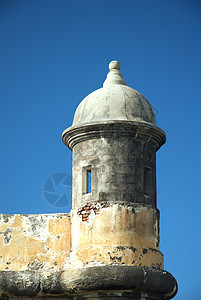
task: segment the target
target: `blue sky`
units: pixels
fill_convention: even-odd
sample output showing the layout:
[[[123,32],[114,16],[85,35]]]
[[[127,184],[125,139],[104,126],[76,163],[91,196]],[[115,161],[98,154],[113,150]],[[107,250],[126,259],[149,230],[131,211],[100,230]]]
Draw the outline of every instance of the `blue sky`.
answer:
[[[0,59],[1,63],[0,80],[0,164],[1,168],[0,177],[0,209],[2,213],[38,213],[69,212],[70,206],[60,207],[52,205],[44,198],[43,189],[47,179],[56,173],[65,173],[69,181],[71,176],[71,152],[62,142],[61,135],[63,130],[71,125],[75,109],[85,96],[102,85],[108,71],[108,63],[114,59],[119,60],[122,66],[121,71],[128,85],[136,89],[144,95],[157,110],[157,125],[167,133],[167,142],[157,153],[157,177],[158,207],[161,213],[161,250],[165,256],[165,268],[175,276],[179,284],[179,292],[175,300],[201,300],[200,256],[201,250],[201,204],[200,181],[201,162],[200,158],[201,146],[200,137],[201,117],[201,2],[192,0],[131,0],[100,0],[71,1],[65,0],[37,0],[0,1]]]

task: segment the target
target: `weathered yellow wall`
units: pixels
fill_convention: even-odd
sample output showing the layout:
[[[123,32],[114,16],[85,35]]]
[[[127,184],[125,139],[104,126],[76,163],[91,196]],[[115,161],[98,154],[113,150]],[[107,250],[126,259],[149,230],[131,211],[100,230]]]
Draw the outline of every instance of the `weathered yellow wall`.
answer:
[[[137,205],[123,205],[105,202],[98,202],[100,203],[88,204],[76,209],[72,209],[72,251],[66,265],[67,268],[101,265],[109,265],[114,264],[125,265],[148,266],[163,270],[163,256],[160,251],[159,238],[159,215],[158,210],[150,206]]]
[[[159,238],[159,215],[158,210],[150,206],[136,205],[124,205],[105,202],[87,204],[74,210],[69,214],[52,214],[30,215],[0,215],[0,270],[33,270],[42,269],[46,271],[62,269],[77,268],[98,265],[124,265],[147,266],[159,269],[163,269],[163,256],[160,251]]]
[[[71,246],[71,240],[70,217],[68,214],[42,214],[40,215],[0,215],[0,270],[28,270],[35,269],[52,270],[61,268],[64,260],[69,253]]]

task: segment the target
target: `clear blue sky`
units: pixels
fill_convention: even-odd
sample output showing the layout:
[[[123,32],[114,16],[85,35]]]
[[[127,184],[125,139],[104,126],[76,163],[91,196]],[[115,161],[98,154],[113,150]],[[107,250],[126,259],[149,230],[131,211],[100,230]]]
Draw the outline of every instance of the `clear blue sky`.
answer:
[[[43,196],[43,187],[46,179],[51,175],[62,171],[71,177],[71,152],[61,141],[62,130],[71,125],[74,112],[81,100],[88,94],[102,85],[108,71],[108,63],[114,59],[119,60],[122,66],[121,70],[128,85],[141,92],[157,110],[157,125],[167,133],[167,142],[157,153],[157,173],[158,207],[161,213],[161,250],[165,256],[165,268],[177,278],[179,285],[179,292],[175,300],[201,300],[201,278],[200,274],[201,260],[201,195],[200,191],[201,169],[201,56],[201,1],[188,0],[131,0],[100,0],[71,1],[65,0],[31,0],[27,1],[0,0],[0,38],[1,48],[0,61],[1,66],[0,91],[1,100],[0,109],[0,209],[2,213],[48,213],[69,211],[69,207],[58,207],[50,205]]]

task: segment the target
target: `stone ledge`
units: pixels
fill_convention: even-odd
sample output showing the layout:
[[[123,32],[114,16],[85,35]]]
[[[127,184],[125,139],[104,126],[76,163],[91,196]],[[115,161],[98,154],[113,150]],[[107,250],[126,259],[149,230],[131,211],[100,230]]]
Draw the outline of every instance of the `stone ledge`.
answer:
[[[36,297],[40,295],[49,294],[53,295],[56,294],[62,294],[62,290],[60,286],[60,282],[59,280],[61,272],[54,272],[50,273],[38,271],[0,271],[0,297],[7,295],[8,297],[19,296],[23,296]]]
[[[156,151],[165,143],[166,139],[166,135],[164,131],[158,127],[150,125],[151,124],[140,122],[133,122],[127,121],[121,120],[123,121],[114,121],[98,123],[93,124],[93,123],[88,124],[81,126],[74,126],[70,127],[63,132],[62,137],[64,144],[68,146],[72,150],[75,145],[80,142],[87,140],[101,138],[112,138],[126,137],[135,139],[139,141],[143,141],[152,144]]]
[[[86,291],[115,290],[130,290],[152,294],[159,296],[163,299],[171,299],[176,295],[177,291],[177,283],[173,276],[166,271],[161,271],[146,267],[126,266],[119,266],[113,265],[111,266],[101,266],[78,269],[64,271],[61,276],[61,284],[63,291],[73,293],[78,293]]]
[[[119,266],[114,265],[110,266],[97,266],[79,269],[74,269],[51,273],[40,272],[36,271],[0,271],[0,296],[6,295],[11,296],[19,296],[40,297],[46,295],[53,297],[57,295],[64,295],[68,296],[73,295],[81,295],[87,292],[110,291],[116,291],[120,290],[125,291],[132,291],[138,293],[146,293],[164,299],[171,299],[177,294],[177,282],[171,274],[165,271],[161,271],[146,267],[126,266]]]

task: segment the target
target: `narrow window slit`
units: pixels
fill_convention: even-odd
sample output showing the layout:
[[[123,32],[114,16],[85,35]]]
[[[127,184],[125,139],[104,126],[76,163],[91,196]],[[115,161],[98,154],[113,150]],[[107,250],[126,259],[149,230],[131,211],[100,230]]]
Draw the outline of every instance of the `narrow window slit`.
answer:
[[[151,185],[151,175],[152,177],[151,169],[147,167],[145,167],[144,170],[144,194],[150,196],[152,186]]]
[[[91,166],[85,166],[87,167],[83,167],[82,172],[82,193],[83,195],[87,194],[92,193],[92,170]]]
[[[91,193],[92,192],[91,183],[91,169],[88,169],[87,172],[87,193]]]

